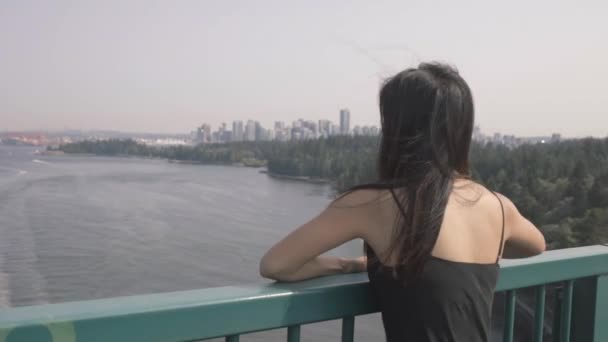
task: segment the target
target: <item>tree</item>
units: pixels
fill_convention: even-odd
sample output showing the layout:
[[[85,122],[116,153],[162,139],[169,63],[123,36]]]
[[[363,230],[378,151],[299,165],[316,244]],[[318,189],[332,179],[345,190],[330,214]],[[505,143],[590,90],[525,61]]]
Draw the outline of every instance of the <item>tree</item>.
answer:
[[[569,178],[569,186],[567,190],[567,195],[573,197],[573,215],[578,216],[583,215],[588,206],[587,195],[587,190],[585,180],[588,172],[587,172],[585,163],[580,159],[576,164]]]

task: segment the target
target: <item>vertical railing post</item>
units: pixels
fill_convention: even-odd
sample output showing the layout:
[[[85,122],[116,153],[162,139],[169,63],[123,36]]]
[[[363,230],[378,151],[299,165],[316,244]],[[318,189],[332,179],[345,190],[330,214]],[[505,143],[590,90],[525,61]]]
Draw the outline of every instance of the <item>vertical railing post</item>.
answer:
[[[602,275],[576,280],[574,288],[572,326],[572,341],[581,342],[599,342],[608,341],[608,275]]]
[[[541,285],[536,288],[536,299],[534,316],[535,320],[534,327],[534,342],[542,342],[544,338],[544,325],[546,294],[546,289],[545,285]]]
[[[299,342],[300,340],[300,332],[301,328],[300,325],[292,325],[294,326],[289,326],[287,330],[287,342]]]
[[[343,318],[342,323],[342,334],[341,341],[344,342],[353,342],[354,340],[354,331],[355,317],[353,316],[349,316],[351,317],[347,317]]]
[[[560,321],[559,342],[570,342],[571,332],[572,305],[573,299],[573,285],[574,281],[570,280],[564,283],[563,297],[562,297],[560,317]]]
[[[551,341],[556,342],[562,342],[558,339],[560,338],[561,324],[562,301],[563,299],[563,287],[564,286],[560,285],[555,288],[554,295],[554,304],[553,313],[552,335],[551,333],[552,338]]]
[[[505,318],[503,332],[503,342],[513,342],[514,334],[515,315],[516,305],[516,290],[510,290],[505,293]]]

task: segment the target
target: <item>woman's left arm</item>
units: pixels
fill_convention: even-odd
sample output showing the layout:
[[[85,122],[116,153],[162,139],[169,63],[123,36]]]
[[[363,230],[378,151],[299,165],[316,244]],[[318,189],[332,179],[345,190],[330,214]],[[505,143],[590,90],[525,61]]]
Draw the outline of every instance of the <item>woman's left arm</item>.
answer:
[[[320,255],[325,252],[355,238],[365,238],[364,233],[371,223],[369,204],[361,204],[361,196],[359,192],[347,195],[335,201],[318,216],[294,231],[274,246],[265,254],[260,263],[260,273],[263,277],[281,281],[296,281],[332,274],[366,271],[366,258],[349,259]]]

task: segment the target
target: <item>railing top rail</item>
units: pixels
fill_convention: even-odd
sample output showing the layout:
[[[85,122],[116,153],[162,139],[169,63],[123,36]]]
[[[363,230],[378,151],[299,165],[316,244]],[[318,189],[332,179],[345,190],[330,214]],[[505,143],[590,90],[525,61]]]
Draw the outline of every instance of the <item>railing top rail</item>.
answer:
[[[535,257],[522,259],[510,260],[505,260],[501,261],[501,271],[497,287],[497,291],[501,291],[550,283],[571,279],[576,279],[596,275],[608,274],[608,246],[600,245],[581,247],[549,251]]]
[[[53,331],[74,332],[74,340],[62,339],[68,342],[83,341],[183,341],[277,328],[294,324],[302,324],[376,312],[378,307],[370,295],[366,274],[352,274],[317,279],[293,284],[261,284],[250,286],[235,286],[176,292],[134,296],[4,309],[0,310],[0,342],[15,329],[31,329],[38,326]],[[501,262],[501,273],[497,289],[502,290],[517,288],[608,273],[608,246],[589,246],[548,252],[538,257]]]

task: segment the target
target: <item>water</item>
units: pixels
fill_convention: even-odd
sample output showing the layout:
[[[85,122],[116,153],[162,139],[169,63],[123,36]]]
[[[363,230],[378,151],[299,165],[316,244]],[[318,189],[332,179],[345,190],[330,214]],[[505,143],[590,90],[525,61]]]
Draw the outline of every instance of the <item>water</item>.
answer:
[[[258,275],[258,260],[272,244],[296,227],[314,216],[329,203],[331,191],[327,186],[272,179],[255,169],[234,167],[181,165],[159,160],[72,156],[36,156],[33,148],[0,146],[0,307],[40,304],[251,283],[265,282]],[[339,340],[340,328],[338,321],[304,326],[302,332],[302,341]],[[357,341],[383,340],[383,334],[378,314],[356,319]],[[245,336],[244,341],[284,341],[284,330]],[[360,242],[351,242],[331,252],[345,256],[358,256],[362,251]]]

